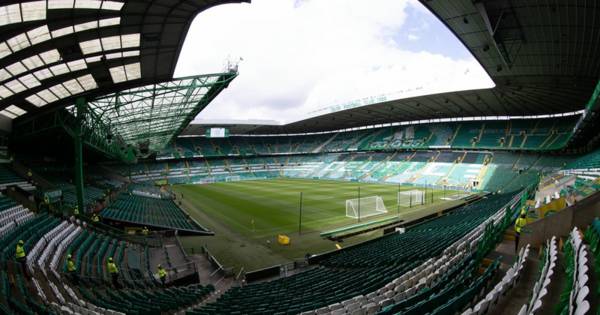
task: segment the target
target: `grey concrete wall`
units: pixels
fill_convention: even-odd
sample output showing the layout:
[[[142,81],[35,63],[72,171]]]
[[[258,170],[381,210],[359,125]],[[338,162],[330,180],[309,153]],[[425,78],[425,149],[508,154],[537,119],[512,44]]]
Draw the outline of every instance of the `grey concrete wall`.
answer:
[[[580,229],[584,229],[592,222],[595,217],[600,217],[600,191],[574,205],[545,218],[539,220],[528,225],[523,229],[519,246],[530,243],[532,247],[538,247],[553,236],[566,236],[575,226]]]

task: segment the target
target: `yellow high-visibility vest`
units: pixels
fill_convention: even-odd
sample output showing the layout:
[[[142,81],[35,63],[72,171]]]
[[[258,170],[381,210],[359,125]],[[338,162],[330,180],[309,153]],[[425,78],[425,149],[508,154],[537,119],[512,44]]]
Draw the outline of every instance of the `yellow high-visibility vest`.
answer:
[[[527,224],[527,220],[524,218],[519,217],[516,221],[515,226],[515,230],[517,233],[521,233],[521,228]]]
[[[161,268],[158,269],[158,274],[161,279],[166,277],[167,275],[167,273],[165,269],[161,267]]]
[[[15,256],[17,259],[25,257],[26,255],[24,248],[24,247],[18,244],[17,243],[15,254]]]
[[[114,262],[110,262],[107,264],[107,268],[109,272],[109,273],[113,274],[118,273],[118,269],[115,263]]]
[[[67,270],[68,272],[72,272],[76,271],[76,267],[74,261],[72,260],[68,260],[67,263]]]
[[[92,217],[92,221],[95,222],[99,222],[99,218],[97,214],[94,214]]]
[[[73,212],[75,215],[79,215],[79,210],[77,205],[73,210]]]

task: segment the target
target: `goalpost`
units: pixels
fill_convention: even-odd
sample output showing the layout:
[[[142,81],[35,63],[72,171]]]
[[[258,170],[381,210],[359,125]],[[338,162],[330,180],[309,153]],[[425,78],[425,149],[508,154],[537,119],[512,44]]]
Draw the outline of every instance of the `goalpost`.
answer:
[[[414,189],[416,190],[410,190],[402,191],[398,192],[398,205],[402,206],[403,207],[411,207],[417,205],[421,205],[425,204],[425,195],[424,191]]]
[[[346,216],[353,218],[363,218],[388,212],[386,208],[382,198],[379,196],[369,196],[371,197],[366,197],[351,199],[346,200]]]

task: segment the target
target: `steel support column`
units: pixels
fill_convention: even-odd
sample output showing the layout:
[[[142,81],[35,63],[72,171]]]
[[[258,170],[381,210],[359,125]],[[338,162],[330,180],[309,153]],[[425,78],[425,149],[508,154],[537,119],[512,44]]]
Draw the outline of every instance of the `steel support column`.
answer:
[[[82,127],[84,120],[87,103],[84,98],[78,98],[75,103],[76,111],[76,123],[73,137],[74,143],[74,162],[75,186],[79,213],[84,213],[85,208],[84,205],[84,191],[83,168],[83,136],[84,128]]]

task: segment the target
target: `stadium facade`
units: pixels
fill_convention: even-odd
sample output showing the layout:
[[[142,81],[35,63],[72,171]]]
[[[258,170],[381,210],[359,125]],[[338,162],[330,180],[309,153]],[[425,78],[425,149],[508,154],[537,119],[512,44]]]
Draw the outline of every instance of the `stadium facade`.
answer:
[[[283,125],[264,123],[189,123],[237,77],[237,69],[174,79],[175,65],[192,18],[215,5],[244,1],[81,0],[11,1],[0,3],[0,123],[2,146],[0,172],[0,240],[2,247],[0,278],[0,314],[138,314],[142,313],[231,314],[444,314],[498,312],[545,314],[554,309],[577,314],[596,312],[600,227],[598,201],[600,159],[597,128],[600,64],[598,52],[600,5],[594,2],[484,1],[422,1],[474,55],[494,82],[494,88],[422,96],[346,108]],[[204,246],[202,256],[185,250],[179,237],[185,235],[209,238],[216,234],[182,205],[190,196],[178,196],[168,187],[179,184],[199,184],[275,178],[295,178],[399,185],[433,189],[451,189],[469,192],[460,203],[414,220],[360,222],[348,229],[371,232],[374,227],[386,235],[342,249],[310,256],[293,263],[293,276],[284,265],[233,275]],[[503,260],[498,251],[517,237],[516,250]],[[156,274],[156,265],[168,267],[166,286]],[[529,286],[523,270],[541,270]],[[513,228],[516,218],[523,216],[527,226]],[[556,268],[557,258],[568,272]],[[359,201],[355,216],[360,221]]]

